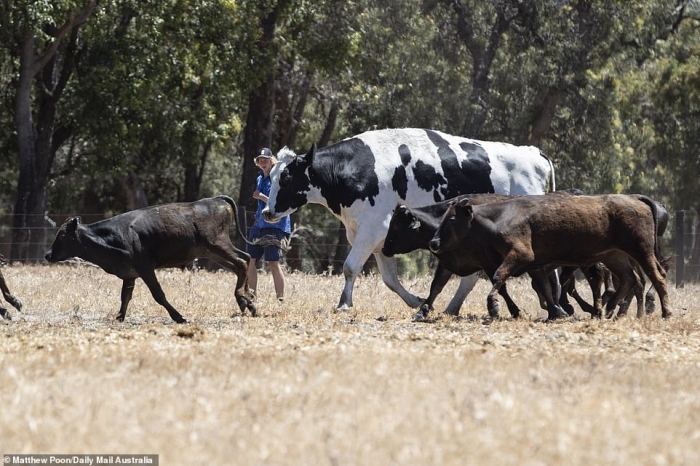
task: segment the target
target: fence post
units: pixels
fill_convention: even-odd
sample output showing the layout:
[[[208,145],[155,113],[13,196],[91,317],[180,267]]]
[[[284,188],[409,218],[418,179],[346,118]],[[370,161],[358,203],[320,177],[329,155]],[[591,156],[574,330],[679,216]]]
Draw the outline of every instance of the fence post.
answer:
[[[676,288],[682,288],[684,284],[684,234],[685,230],[684,223],[685,211],[676,211],[676,229],[675,233],[676,239],[676,258],[675,262],[676,266]]]

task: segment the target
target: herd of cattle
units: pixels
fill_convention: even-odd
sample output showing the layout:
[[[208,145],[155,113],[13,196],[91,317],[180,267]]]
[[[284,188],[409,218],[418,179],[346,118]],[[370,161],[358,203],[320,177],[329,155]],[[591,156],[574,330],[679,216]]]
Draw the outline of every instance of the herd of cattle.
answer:
[[[585,311],[599,317],[625,313],[634,295],[637,301],[637,317],[653,310],[654,293],[648,293],[645,308],[643,293],[646,274],[659,298],[664,318],[671,316],[666,280],[667,260],[662,257],[659,244],[669,218],[662,205],[642,195],[586,195],[576,190],[556,191],[553,165],[537,148],[467,139],[425,129],[392,129],[367,132],[324,148],[313,147],[302,156],[283,148],[271,173],[272,186],[264,217],[273,222],[309,203],[322,204],[344,223],[351,249],[344,264],[345,285],[336,309],[345,310],[351,308],[354,283],[368,257],[374,253],[383,282],[413,308],[419,308],[413,319],[426,319],[435,299],[453,274],[463,277],[445,312],[455,316],[481,273],[485,273],[493,285],[486,299],[489,316],[498,317],[500,293],[513,317],[520,316],[520,310],[507,293],[506,279],[527,273],[549,320],[574,314],[568,296],[572,296]],[[228,231],[237,207],[230,197],[220,196],[187,203],[168,204],[144,208],[86,225],[76,216],[64,222],[45,258],[52,263],[78,256],[123,279],[118,320],[124,321],[136,278],[142,278],[156,301],[165,308],[176,323],[187,322],[167,300],[155,274],[156,268],[183,267],[198,257],[206,257],[236,273],[235,297],[241,312],[257,313],[246,284],[247,253],[233,246]],[[421,248],[428,249],[440,260],[426,300],[413,295],[400,284],[395,256]],[[591,285],[593,306],[583,301],[575,290],[573,275],[580,268]],[[20,311],[21,303],[11,295],[0,273],[0,283],[5,299]],[[9,319],[9,312],[0,306],[0,316]]]

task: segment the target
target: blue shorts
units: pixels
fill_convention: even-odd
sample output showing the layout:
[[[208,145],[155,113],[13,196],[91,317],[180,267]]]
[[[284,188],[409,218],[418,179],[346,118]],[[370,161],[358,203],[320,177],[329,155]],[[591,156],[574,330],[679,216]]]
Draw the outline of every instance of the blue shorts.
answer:
[[[250,254],[251,258],[257,260],[264,256],[265,260],[269,262],[279,261],[281,256],[280,249],[274,246],[269,246],[263,247],[246,244],[246,251]],[[289,236],[289,234],[277,228],[263,228],[261,229],[254,227],[251,230],[249,239],[252,241],[259,238],[269,235],[273,236],[279,240]]]

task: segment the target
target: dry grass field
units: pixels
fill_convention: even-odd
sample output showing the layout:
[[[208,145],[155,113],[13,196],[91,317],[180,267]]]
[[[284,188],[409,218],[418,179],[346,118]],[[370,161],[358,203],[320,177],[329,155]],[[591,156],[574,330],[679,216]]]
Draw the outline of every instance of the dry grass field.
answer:
[[[171,270],[158,273],[169,300],[191,323],[176,326],[139,280],[124,324],[113,320],[119,305],[120,280],[88,265],[29,266],[15,265],[2,269],[14,294],[24,301],[25,311],[0,326],[0,453],[157,453],[163,465],[700,465],[700,286],[670,289],[675,316],[662,322],[658,312],[641,320],[628,317],[615,321],[591,320],[585,315],[552,323],[537,322],[537,304],[526,280],[508,284],[514,298],[530,314],[521,320],[485,321],[487,283],[481,280],[456,319],[436,313],[434,322],[412,323],[410,310],[374,276],[359,278],[355,288],[355,309],[348,313],[333,312],[342,286],[341,277],[288,275],[288,296],[284,305],[275,302],[270,275],[260,275],[259,317],[241,316],[235,308],[231,273]],[[404,281],[415,293],[426,295],[430,277]],[[448,303],[449,292],[437,300],[438,311]]]

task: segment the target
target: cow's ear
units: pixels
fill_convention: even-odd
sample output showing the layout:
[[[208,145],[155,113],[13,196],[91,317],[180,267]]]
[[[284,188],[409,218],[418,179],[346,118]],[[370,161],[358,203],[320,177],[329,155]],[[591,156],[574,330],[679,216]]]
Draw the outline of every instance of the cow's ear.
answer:
[[[80,216],[76,216],[69,219],[67,223],[67,227],[66,229],[67,233],[73,235],[77,236],[77,233],[78,227],[82,221],[81,217]]]
[[[311,147],[307,153],[304,157],[304,159],[308,165],[312,164],[316,149],[316,145],[314,142]]]
[[[457,203],[456,208],[458,208],[462,214],[466,216],[470,219],[473,217],[473,206],[470,204],[468,199],[465,199],[461,200]]]

